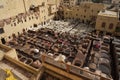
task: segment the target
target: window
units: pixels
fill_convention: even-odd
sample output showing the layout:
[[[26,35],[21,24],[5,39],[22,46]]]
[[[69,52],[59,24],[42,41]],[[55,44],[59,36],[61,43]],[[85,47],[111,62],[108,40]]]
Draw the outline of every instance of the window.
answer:
[[[18,34],[19,35],[20,35],[19,31]]]
[[[31,17],[29,17],[29,20],[31,20]]]
[[[0,28],[0,34],[4,33],[4,29],[2,28]]]
[[[8,38],[10,39],[12,37],[9,36]]]
[[[35,18],[38,19],[38,17]]]
[[[14,23],[14,26],[16,26],[16,23]]]
[[[109,28],[109,29],[113,29],[113,25],[114,27],[113,23],[110,23]]]
[[[1,38],[2,45],[3,44],[5,44],[6,43],[5,38]]]
[[[78,16],[78,14],[75,15]]]
[[[32,18],[33,19],[34,19],[33,15]]]
[[[23,20],[26,22],[26,19]]]
[[[10,25],[13,26],[13,24]]]
[[[24,22],[22,21],[21,21],[22,23]]]
[[[116,32],[120,32],[120,27],[116,27]]]
[[[37,24],[32,25],[35,27],[37,27]]]
[[[94,11],[92,10],[91,10],[92,12]]]
[[[42,2],[42,6],[45,6],[45,2]]]
[[[101,26],[103,27],[101,28],[105,28],[106,24],[104,21]]]

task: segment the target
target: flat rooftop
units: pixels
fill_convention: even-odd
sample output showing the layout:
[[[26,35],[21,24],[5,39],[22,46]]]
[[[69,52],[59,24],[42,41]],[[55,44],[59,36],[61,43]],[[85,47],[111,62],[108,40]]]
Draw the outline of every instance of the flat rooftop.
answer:
[[[103,16],[109,17],[113,17],[117,18],[117,12],[105,10],[106,11],[100,11],[98,15]]]

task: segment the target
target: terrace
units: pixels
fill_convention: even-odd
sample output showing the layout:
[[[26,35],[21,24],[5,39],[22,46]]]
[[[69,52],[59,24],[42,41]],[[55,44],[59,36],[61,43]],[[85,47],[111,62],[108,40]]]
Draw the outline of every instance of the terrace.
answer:
[[[24,32],[17,37],[14,37],[13,40],[12,40],[5,44],[16,49],[19,61],[24,64],[28,65],[28,66],[33,68],[34,71],[39,71],[42,65],[50,69],[51,68],[51,70],[56,72],[55,69],[58,69],[66,71],[63,73],[68,74],[70,71],[70,73],[83,77],[83,79],[104,79],[111,79],[111,76],[105,75],[101,68],[98,69],[100,70],[92,71],[91,72],[92,67],[88,65],[88,63],[87,59],[89,58],[90,50],[91,50],[90,47],[92,44],[93,39],[91,38],[89,34],[84,35],[84,37],[79,35],[77,35],[67,32],[54,31],[54,29],[46,28],[41,28],[35,31],[33,30],[29,30],[26,32]],[[101,44],[101,49],[98,53],[103,49],[104,51],[104,49],[108,51],[109,51],[109,47],[108,44],[102,43]],[[100,65],[104,64],[101,60],[101,63],[99,62],[96,64],[102,64]],[[63,75],[64,74],[58,73],[62,75],[67,77],[67,75]],[[81,77],[76,77],[77,80],[77,78],[79,79]],[[104,56],[100,58],[102,60]],[[72,79],[75,77],[69,77]],[[55,67],[54,68],[53,70],[51,67]],[[31,72],[35,73],[36,72],[31,71]],[[99,75],[97,72],[99,72],[100,71]],[[97,69],[99,68],[95,68],[93,69]],[[90,62],[93,63],[94,65],[94,62]],[[106,62],[105,66],[107,64]],[[93,48],[92,50],[94,50]],[[91,59],[90,61],[92,61]],[[89,69],[90,67],[90,71]],[[106,57],[105,58],[106,60]]]
[[[41,64],[41,58],[40,60],[41,54],[45,53],[47,55],[51,56],[53,59],[58,60],[57,57],[61,55],[65,57],[65,60],[64,58],[63,62],[72,64],[73,65],[80,66],[78,67],[83,67],[89,49],[91,44],[91,39],[90,41],[89,37],[83,38],[78,37],[78,35],[74,35],[67,33],[63,33],[55,32],[51,29],[46,28],[42,28],[37,31],[34,32],[34,31],[29,30],[28,33],[25,33],[20,35],[9,42],[6,44],[16,49],[17,53],[18,53],[18,57],[20,61],[38,69]]]
[[[89,60],[89,64],[88,65],[91,71],[93,72],[97,71],[97,70],[102,72],[102,76],[103,75],[107,77],[111,77],[111,57],[109,51],[110,53],[110,48],[109,44],[104,42],[100,40],[94,40],[93,43],[91,51]]]
[[[113,55],[114,59],[113,57],[115,70],[116,77],[115,75],[116,79],[120,79],[120,59],[119,61],[120,55],[120,39],[116,39],[118,38],[114,39],[113,43],[112,41],[113,48],[113,52],[114,54]]]

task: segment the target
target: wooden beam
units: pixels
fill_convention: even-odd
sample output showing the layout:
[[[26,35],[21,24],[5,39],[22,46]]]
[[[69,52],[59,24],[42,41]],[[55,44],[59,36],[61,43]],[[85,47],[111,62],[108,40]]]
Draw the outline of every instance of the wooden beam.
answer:
[[[45,72],[61,80],[72,80],[64,76],[58,74],[48,69],[45,69]]]
[[[90,80],[84,77],[82,77],[72,74],[60,69],[46,63],[43,63],[43,65],[45,68],[50,70],[58,74],[66,77],[73,80]]]

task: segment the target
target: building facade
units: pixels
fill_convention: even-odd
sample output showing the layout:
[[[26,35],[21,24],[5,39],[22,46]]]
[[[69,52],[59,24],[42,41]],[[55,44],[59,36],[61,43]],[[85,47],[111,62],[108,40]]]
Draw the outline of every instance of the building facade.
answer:
[[[60,4],[60,0],[29,0],[31,1],[27,0],[19,0],[21,1],[15,0],[1,0],[0,3],[0,15],[1,13],[0,18],[0,37],[1,41],[5,41],[4,42],[7,40],[10,40],[12,35],[17,35],[21,33],[22,33],[23,30],[29,30],[27,29],[35,26],[33,25],[39,25],[39,24],[43,25],[51,19],[53,19],[55,14],[57,11]]]
[[[88,2],[90,3],[82,3],[78,6],[68,7],[64,7],[64,18],[67,19],[78,19],[82,21],[83,22],[88,22],[92,20],[92,19],[97,17],[97,15],[99,12],[100,11],[105,7],[103,6],[105,5],[96,3],[92,3]]]
[[[96,22],[96,29],[95,27],[96,30],[110,33],[115,33],[116,32],[116,28],[118,24],[119,21],[118,18],[117,12],[109,11],[106,10],[102,11],[98,14]]]
[[[91,0],[62,0],[62,5],[68,5],[73,6],[78,5],[83,2],[91,2]]]
[[[112,0],[112,3],[120,3],[120,0]]]

